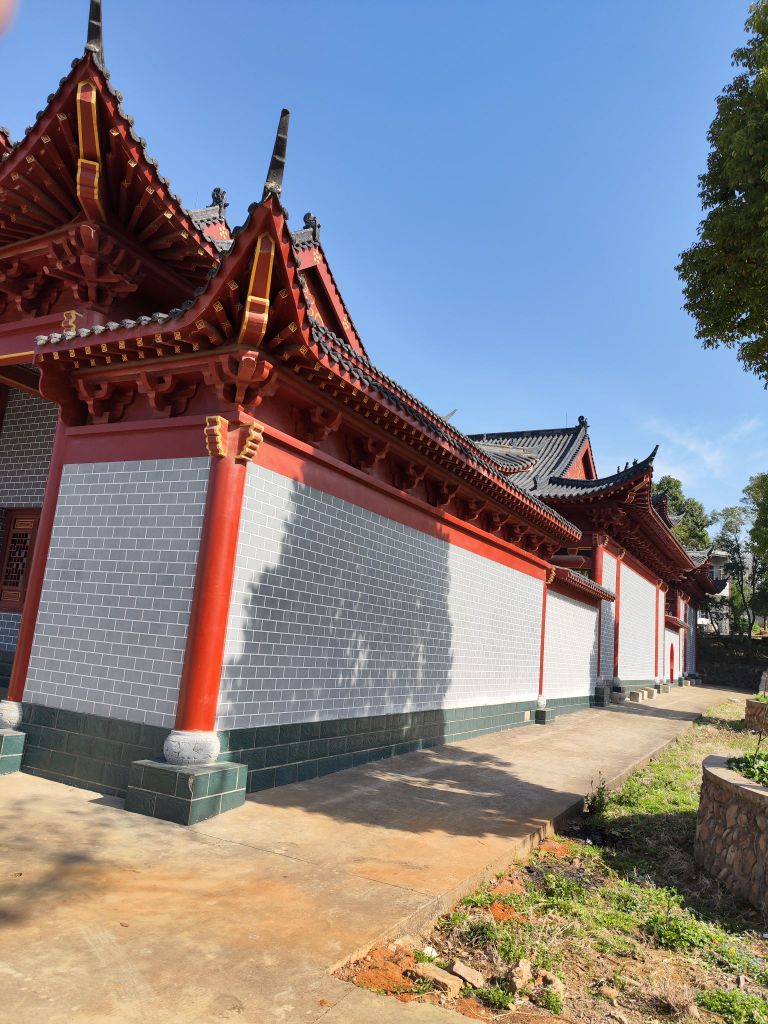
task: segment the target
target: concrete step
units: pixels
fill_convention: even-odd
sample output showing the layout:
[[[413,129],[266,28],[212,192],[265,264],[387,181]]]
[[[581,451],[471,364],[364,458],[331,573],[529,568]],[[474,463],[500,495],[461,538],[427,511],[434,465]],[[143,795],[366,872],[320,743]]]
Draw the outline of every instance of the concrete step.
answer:
[[[640,703],[646,701],[646,694],[645,690],[634,690],[629,692],[628,697],[629,700],[634,703]]]
[[[626,693],[619,691],[615,691],[611,693],[610,700],[612,704],[623,705],[626,701],[628,696]]]

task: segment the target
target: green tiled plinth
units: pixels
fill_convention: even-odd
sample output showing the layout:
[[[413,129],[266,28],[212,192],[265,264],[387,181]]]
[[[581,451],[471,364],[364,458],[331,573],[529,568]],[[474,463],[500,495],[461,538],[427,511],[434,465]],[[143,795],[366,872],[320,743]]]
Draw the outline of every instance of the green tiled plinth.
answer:
[[[544,708],[537,708],[535,712],[535,724],[544,725],[549,724],[554,721],[557,713],[555,708],[546,707]]]
[[[0,775],[6,775],[19,771],[21,767],[22,757],[26,738],[24,733],[11,730],[0,730]]]
[[[131,764],[125,806],[126,810],[185,825],[194,824],[244,804],[245,798],[247,765],[222,762],[206,766],[176,766],[155,760],[140,760]]]

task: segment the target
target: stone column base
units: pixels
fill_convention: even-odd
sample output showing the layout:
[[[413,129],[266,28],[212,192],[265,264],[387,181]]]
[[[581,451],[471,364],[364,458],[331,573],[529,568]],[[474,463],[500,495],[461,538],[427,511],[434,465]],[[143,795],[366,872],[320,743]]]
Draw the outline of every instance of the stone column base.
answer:
[[[131,763],[125,806],[126,810],[185,825],[191,825],[242,805],[245,799],[247,765],[230,762],[218,762],[206,765],[174,765],[154,760],[141,760]]]
[[[556,710],[553,708],[537,708],[535,711],[535,724],[545,725],[554,722],[556,715]]]
[[[26,737],[25,733],[9,729],[0,729],[0,776],[14,773],[20,770]]]

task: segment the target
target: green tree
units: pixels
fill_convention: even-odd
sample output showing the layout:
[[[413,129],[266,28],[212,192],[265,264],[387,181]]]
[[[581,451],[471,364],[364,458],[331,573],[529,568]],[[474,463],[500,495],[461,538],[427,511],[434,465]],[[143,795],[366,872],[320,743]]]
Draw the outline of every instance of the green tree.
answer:
[[[653,487],[654,496],[663,495],[667,497],[669,514],[674,517],[682,516],[681,522],[673,528],[673,532],[687,550],[708,550],[711,546],[711,540],[707,528],[712,524],[712,517],[706,513],[703,505],[695,499],[687,498],[683,493],[681,481],[669,475],[663,475]]]
[[[705,215],[698,229],[698,241],[681,254],[677,270],[684,284],[685,307],[697,322],[696,335],[707,349],[722,346],[737,349],[738,357],[746,369],[756,374],[768,388],[768,0],[752,4],[745,28],[751,35],[745,45],[735,50],[732,59],[738,73],[717,99],[717,112],[708,132],[710,148],[706,172],[699,178],[699,193]]]
[[[740,505],[725,508],[715,516],[720,528],[714,545],[727,553],[726,571],[730,579],[731,613],[734,630],[751,640],[756,618],[768,614],[768,472],[752,476],[744,489]]]

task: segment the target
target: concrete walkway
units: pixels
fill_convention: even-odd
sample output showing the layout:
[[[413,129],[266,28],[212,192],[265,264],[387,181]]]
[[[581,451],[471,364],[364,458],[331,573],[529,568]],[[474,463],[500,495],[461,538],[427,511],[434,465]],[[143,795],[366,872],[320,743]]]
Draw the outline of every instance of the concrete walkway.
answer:
[[[460,1020],[453,1013],[429,1006],[406,1006],[345,985],[330,976],[330,970],[380,939],[420,928],[480,882],[521,854],[588,791],[599,771],[612,785],[675,738],[706,708],[741,693],[686,687],[643,706],[596,709],[568,716],[545,728],[533,726],[395,759],[250,797],[245,807],[190,829],[123,813],[121,802],[20,774],[0,780],[0,1023],[5,1024],[79,1024],[113,1021],[123,1024],[214,1024],[219,1021],[401,1024]]]

